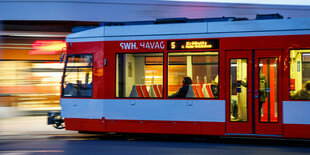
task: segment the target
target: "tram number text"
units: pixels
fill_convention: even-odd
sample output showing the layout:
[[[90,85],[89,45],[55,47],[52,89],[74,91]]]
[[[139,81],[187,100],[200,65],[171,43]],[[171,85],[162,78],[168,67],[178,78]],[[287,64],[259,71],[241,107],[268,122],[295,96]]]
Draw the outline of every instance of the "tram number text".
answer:
[[[139,48],[148,49],[165,49],[165,45],[164,41],[152,41],[154,42],[150,41],[152,42],[139,42],[141,43],[133,42],[122,42],[120,43],[120,47],[124,50],[138,50]]]

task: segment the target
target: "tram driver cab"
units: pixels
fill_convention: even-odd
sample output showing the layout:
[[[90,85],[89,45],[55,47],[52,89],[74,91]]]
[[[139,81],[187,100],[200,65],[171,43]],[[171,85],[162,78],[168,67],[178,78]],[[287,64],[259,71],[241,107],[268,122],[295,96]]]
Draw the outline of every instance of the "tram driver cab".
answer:
[[[92,95],[92,55],[68,55],[67,59],[66,68],[64,75],[64,77],[63,96],[72,97],[91,97]]]

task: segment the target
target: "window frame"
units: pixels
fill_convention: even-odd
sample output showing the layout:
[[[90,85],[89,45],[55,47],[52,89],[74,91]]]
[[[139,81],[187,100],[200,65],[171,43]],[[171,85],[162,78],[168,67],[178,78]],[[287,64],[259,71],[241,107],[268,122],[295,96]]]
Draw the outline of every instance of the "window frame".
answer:
[[[115,86],[114,94],[114,98],[121,99],[156,99],[164,99],[165,89],[164,83],[165,79],[164,77],[165,73],[165,69],[164,71],[165,65],[165,52],[123,52],[118,52],[116,53],[115,54],[115,77],[115,81],[114,88]],[[118,65],[117,58],[120,54],[152,54],[162,54],[162,64],[147,64],[150,65],[162,65],[163,72],[162,73],[162,79],[163,77],[162,84],[162,90],[163,92],[162,97],[117,97],[116,93],[117,87],[117,83],[119,82],[119,78],[117,82],[116,78],[117,76],[118,75],[116,67]],[[146,56],[149,57],[159,57],[157,56]],[[146,60],[144,60],[145,66],[146,64]]]
[[[166,92],[166,99],[174,100],[178,99],[179,100],[220,100],[220,67],[220,50],[216,50],[217,49],[209,51],[202,50],[204,51],[196,50],[191,50],[189,51],[185,50],[179,51],[181,50],[173,51],[167,51],[167,54],[165,55],[167,58],[166,67],[167,65],[166,75],[166,79],[167,83],[165,88]],[[219,53],[217,54],[218,60],[217,58],[218,64],[218,84],[217,88],[218,94],[217,98],[184,98],[170,98],[169,99],[168,94],[169,79],[168,78],[169,74],[168,70],[169,66],[169,53],[202,53],[204,52],[215,52]],[[182,64],[172,64],[175,65],[184,65]],[[194,65],[193,62],[193,56],[192,59],[192,65]],[[192,55],[195,56],[203,56],[201,55]],[[213,63],[204,63],[207,64],[215,64]],[[195,65],[197,65],[196,63]],[[193,82],[193,79],[192,80]]]
[[[94,90],[94,83],[93,79],[94,79],[93,73],[94,65],[94,56],[91,52],[90,54],[68,54],[66,55],[65,64],[64,64],[62,80],[61,85],[61,97],[64,98],[93,98],[94,92],[93,94]],[[76,69],[85,68],[91,68],[92,72],[92,81],[91,96],[64,96],[64,85],[65,77],[67,69],[68,68],[72,68]],[[71,67],[73,66],[67,66],[68,61],[68,57],[71,56],[75,56],[77,55],[91,55],[92,57],[92,66],[77,66]]]
[[[310,48],[302,48],[294,49],[296,48],[291,48],[289,49],[288,50],[288,54],[289,60],[288,65],[289,63],[288,67],[289,69],[288,73],[289,71],[288,80],[288,95],[287,93],[288,100],[293,101],[310,101],[310,99],[295,99],[291,98],[291,91],[290,93],[291,89],[290,87],[291,83],[291,52],[294,51],[309,51],[308,53],[310,54]],[[303,63],[303,60],[301,60],[301,63]],[[303,55],[303,53],[300,54]],[[295,83],[296,85],[296,80]]]

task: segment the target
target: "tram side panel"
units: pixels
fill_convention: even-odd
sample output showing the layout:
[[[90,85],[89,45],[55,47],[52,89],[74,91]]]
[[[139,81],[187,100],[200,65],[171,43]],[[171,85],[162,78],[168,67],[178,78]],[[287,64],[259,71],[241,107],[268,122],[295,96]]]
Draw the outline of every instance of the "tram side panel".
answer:
[[[109,41],[105,42],[105,51],[110,53],[105,55],[108,60],[112,60],[111,65],[105,66],[105,71],[111,73],[112,70],[114,76],[109,76],[109,82],[105,81],[105,84],[110,91],[106,94],[107,98],[104,98],[104,116],[106,131],[109,132],[125,132],[148,133],[158,133],[181,134],[198,134],[221,135],[225,135],[225,105],[224,101],[215,100],[195,101],[191,101],[179,99],[175,100],[171,99],[164,100],[163,96],[165,95],[167,88],[163,87],[163,93],[161,98],[143,98],[139,99],[135,98],[127,98],[117,97],[116,92],[116,83],[117,73],[116,55],[121,53],[125,54],[129,54],[133,53],[140,54],[160,53],[164,54],[166,59],[167,49],[167,41],[161,40],[139,40],[135,41]],[[165,60],[163,67],[164,85],[167,85],[167,75],[165,71],[168,67]],[[126,43],[127,44],[131,45],[130,48],[125,48]],[[114,100],[108,100],[112,98]],[[193,104],[193,107],[189,106]]]
[[[97,60],[94,57],[94,68],[98,67],[98,63],[104,63],[104,58],[108,60],[106,64],[103,64],[103,85],[99,85],[99,87],[103,87],[104,91],[100,91],[101,95],[95,95],[96,91],[92,98],[62,98],[61,100],[63,112],[62,114],[66,119],[66,129],[70,130],[89,131],[114,132],[156,133],[181,134],[194,134],[217,135],[225,135],[225,102],[222,100],[202,100],[198,101],[192,100],[180,100],[146,99],[146,100],[130,98],[115,98],[115,55],[118,51],[110,45],[104,50],[107,52],[101,60]],[[81,43],[78,52],[71,51],[71,53],[86,53],[88,44]],[[94,84],[98,83],[94,70]],[[165,53],[167,49],[161,49],[160,52]],[[99,89],[94,86],[94,92]],[[150,50],[146,52],[155,52]],[[74,47],[78,48],[79,44]],[[118,41],[116,45],[120,44]],[[97,55],[95,51],[94,55]]]

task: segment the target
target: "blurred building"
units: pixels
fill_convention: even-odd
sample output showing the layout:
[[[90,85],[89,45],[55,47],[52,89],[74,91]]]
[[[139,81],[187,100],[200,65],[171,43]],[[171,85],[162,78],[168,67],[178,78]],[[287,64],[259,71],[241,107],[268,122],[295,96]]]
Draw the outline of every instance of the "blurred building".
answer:
[[[278,13],[282,15],[286,18],[291,17],[291,18],[310,17],[310,6],[294,5],[273,5],[251,4],[223,3],[213,3],[186,1],[154,0],[145,1],[141,0],[73,0],[69,1],[65,0],[22,0],[18,1],[2,0],[0,3],[0,96],[0,106],[17,107],[22,110],[46,110],[59,109],[60,84],[61,80],[63,64],[59,63],[59,60],[62,50],[57,50],[53,52],[46,52],[34,49],[34,43],[37,41],[43,41],[52,43],[54,41],[64,41],[67,34],[71,33],[73,28],[79,26],[92,27],[99,26],[101,22],[133,21],[150,20],[154,20],[158,18],[174,18],[178,17],[195,18],[231,17],[248,18],[253,19],[258,14],[271,14]]]
[[[65,38],[68,33],[71,33],[72,28],[80,25],[89,26],[99,26],[99,22],[81,22],[47,21],[2,21],[2,26],[0,48],[1,53],[0,62],[0,84],[1,106],[10,107],[16,107],[22,111],[30,111],[55,110],[59,109],[60,86],[63,64],[59,62],[62,52],[65,52]]]

